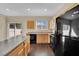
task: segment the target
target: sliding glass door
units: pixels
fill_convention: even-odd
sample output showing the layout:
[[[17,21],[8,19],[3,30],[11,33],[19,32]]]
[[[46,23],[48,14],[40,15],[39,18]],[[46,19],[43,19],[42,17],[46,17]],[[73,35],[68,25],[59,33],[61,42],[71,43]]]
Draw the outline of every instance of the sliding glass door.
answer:
[[[20,23],[9,23],[9,38],[19,36],[17,35],[21,35],[22,31],[22,27]]]

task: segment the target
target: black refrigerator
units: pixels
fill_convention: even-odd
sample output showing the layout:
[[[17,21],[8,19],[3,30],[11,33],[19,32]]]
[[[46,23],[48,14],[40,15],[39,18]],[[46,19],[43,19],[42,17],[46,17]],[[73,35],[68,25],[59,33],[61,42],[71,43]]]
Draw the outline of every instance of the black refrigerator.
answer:
[[[63,18],[58,17],[56,20],[56,28],[53,38],[53,42],[52,47],[53,45],[53,50],[56,56],[60,56],[65,55],[68,51],[66,50],[69,50],[69,45],[70,33],[69,35],[70,31],[70,25],[71,25],[69,20],[61,19]],[[66,51],[67,51],[67,52],[66,53]]]
[[[79,56],[79,5],[74,8],[70,10],[63,15],[59,17],[56,18],[56,28],[53,39],[53,49],[56,56]]]

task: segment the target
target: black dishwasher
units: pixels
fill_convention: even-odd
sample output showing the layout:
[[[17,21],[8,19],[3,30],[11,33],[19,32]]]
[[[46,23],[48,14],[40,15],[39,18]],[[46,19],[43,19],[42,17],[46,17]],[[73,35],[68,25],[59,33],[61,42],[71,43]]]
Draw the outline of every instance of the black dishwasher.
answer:
[[[36,34],[30,34],[30,44],[36,44]]]

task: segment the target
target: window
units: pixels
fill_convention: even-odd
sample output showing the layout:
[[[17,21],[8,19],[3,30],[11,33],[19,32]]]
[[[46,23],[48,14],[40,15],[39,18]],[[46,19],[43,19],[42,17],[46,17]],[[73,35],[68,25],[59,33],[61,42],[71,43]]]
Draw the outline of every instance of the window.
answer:
[[[11,24],[10,25],[10,29],[14,29],[15,28],[15,24],[13,23]]]
[[[16,36],[14,35],[15,33],[15,23],[10,23],[9,26],[9,38],[12,37]]]
[[[21,35],[21,27],[22,27],[20,23],[16,23],[15,26],[15,33],[16,37],[17,35]]]
[[[48,20],[37,20],[37,29],[48,29]]]
[[[9,38],[19,35],[21,35],[22,28],[20,27],[22,27],[20,23],[10,23],[9,26]]]
[[[16,24],[16,29],[21,29],[21,24],[17,23]]]

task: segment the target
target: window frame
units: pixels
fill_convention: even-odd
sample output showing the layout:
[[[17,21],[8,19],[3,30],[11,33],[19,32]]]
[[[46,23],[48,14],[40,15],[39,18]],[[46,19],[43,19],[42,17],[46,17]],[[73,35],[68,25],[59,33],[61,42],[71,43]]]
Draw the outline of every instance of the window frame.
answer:
[[[39,30],[48,30],[49,26],[49,20],[45,19],[38,19],[40,20],[36,20],[36,29]],[[42,28],[38,29],[38,24],[37,26],[38,22],[39,21],[47,21],[47,28]]]

